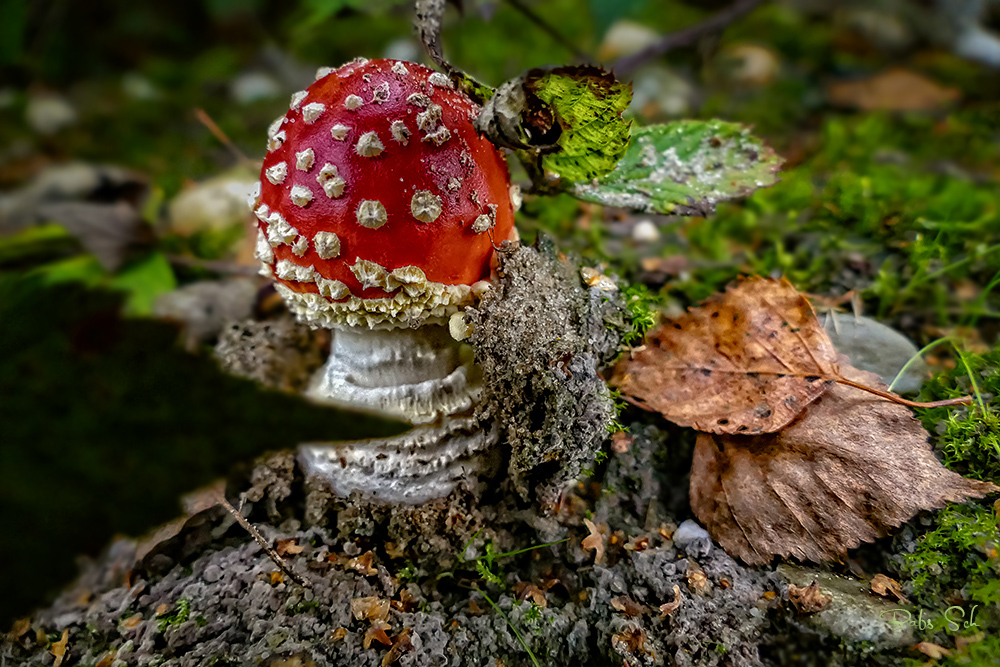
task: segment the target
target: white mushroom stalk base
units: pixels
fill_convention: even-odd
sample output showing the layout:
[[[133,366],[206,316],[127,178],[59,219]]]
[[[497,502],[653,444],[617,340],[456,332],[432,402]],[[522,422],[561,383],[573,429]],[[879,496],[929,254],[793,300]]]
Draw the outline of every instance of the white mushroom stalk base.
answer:
[[[311,383],[306,395],[321,402],[383,414],[418,425],[413,430],[396,438],[335,443],[314,443],[301,446],[300,457],[305,473],[326,479],[335,495],[346,496],[356,490],[383,501],[414,504],[446,496],[463,482],[474,483],[480,474],[489,474],[496,466],[496,430],[480,424],[469,414],[480,398],[482,384],[469,347],[454,340],[444,326],[430,324],[414,329],[371,330],[366,327],[348,327],[334,330],[330,358]]]

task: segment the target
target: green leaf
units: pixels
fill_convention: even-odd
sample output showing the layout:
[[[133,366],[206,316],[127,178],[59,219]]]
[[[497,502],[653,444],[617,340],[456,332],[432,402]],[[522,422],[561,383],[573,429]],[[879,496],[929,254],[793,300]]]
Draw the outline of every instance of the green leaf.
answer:
[[[708,215],[718,202],[746,196],[758,188],[770,186],[777,182],[776,173],[784,160],[743,125],[716,120],[703,121],[685,120],[635,129],[626,155],[612,172],[592,183],[577,183],[569,193],[584,201],[653,213],[688,215]]]
[[[176,288],[176,279],[168,261],[162,253],[151,253],[142,259],[127,266],[108,282],[110,287],[126,292],[127,296],[123,311],[127,316],[146,316],[151,314],[153,303],[158,295]]]
[[[629,106],[632,95],[631,86],[617,81],[612,74],[595,67],[560,67],[552,70],[532,70],[525,78],[524,87],[526,91],[549,106],[561,131],[556,142],[559,150],[544,154],[542,158],[542,167],[570,181],[588,181],[611,172],[626,153],[629,142],[630,123],[622,119],[621,115]]]

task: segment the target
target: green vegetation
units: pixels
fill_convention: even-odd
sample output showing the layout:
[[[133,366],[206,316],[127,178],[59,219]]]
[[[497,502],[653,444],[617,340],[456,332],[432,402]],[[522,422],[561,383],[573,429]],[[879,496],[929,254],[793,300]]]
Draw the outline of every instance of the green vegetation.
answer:
[[[965,599],[983,604],[1000,604],[1000,522],[993,508],[971,505],[951,505],[937,514],[934,529],[920,537],[915,553],[903,555],[902,572],[911,579],[916,601],[922,606],[935,610],[952,597],[951,590],[963,590]]]
[[[961,354],[955,369],[938,375],[923,385],[922,400],[932,401],[972,394],[978,399],[971,406],[925,409],[917,412],[925,427],[936,435],[935,442],[946,466],[966,476],[1000,484],[1000,409],[996,400],[1000,393],[1000,346],[985,354]]]
[[[158,628],[161,633],[165,631],[168,626],[179,625],[184,623],[189,619],[191,608],[191,603],[189,599],[185,598],[179,598],[176,604],[176,608],[171,613],[161,616],[158,620]]]

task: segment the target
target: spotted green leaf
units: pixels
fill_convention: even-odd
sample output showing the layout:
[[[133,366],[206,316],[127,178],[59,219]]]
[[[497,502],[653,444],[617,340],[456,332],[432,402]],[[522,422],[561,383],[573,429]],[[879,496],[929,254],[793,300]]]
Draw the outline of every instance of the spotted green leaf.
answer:
[[[708,215],[718,202],[744,197],[758,188],[772,185],[778,181],[776,173],[784,160],[745,126],[717,120],[684,120],[662,125],[649,126],[635,129],[626,154],[612,172],[592,182],[576,183],[569,192],[581,200],[651,213],[687,215]]]

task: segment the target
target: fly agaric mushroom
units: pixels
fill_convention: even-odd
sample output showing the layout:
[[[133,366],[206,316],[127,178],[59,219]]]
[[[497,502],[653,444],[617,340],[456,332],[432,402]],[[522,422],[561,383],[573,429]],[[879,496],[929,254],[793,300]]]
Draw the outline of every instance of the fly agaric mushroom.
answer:
[[[313,86],[292,96],[290,111],[270,127],[260,183],[250,198],[258,221],[257,256],[300,321],[333,329],[331,355],[309,389],[310,396],[335,404],[380,412],[421,425],[399,439],[303,447],[305,471],[325,477],[339,496],[357,489],[385,500],[415,502],[447,494],[459,480],[471,475],[496,435],[484,432],[470,415],[481,388],[469,349],[449,335],[448,320],[487,288],[496,244],[513,235],[512,195],[506,164],[499,151],[473,128],[479,107],[453,87],[447,76],[411,62],[358,59],[335,70],[321,69]]]

